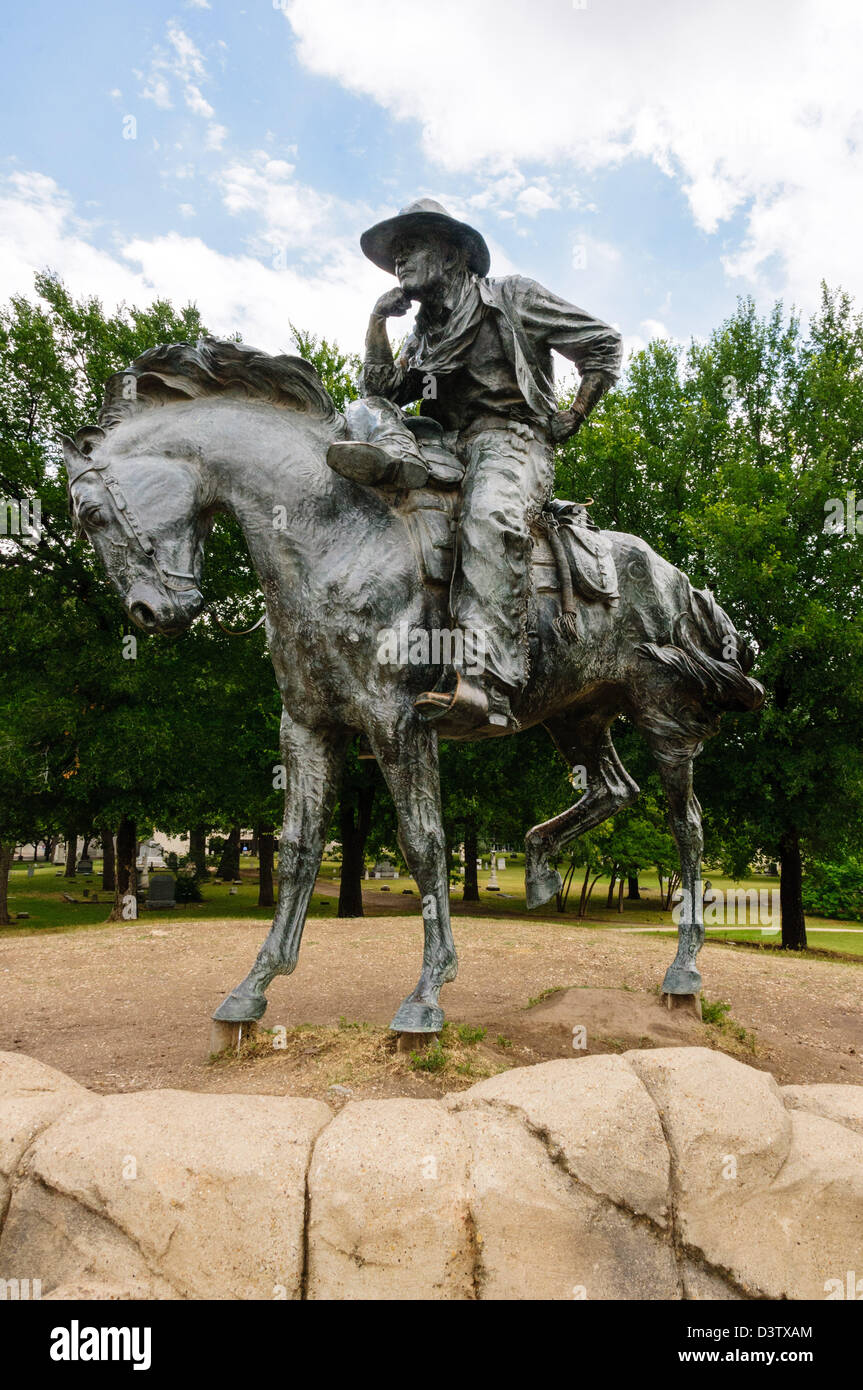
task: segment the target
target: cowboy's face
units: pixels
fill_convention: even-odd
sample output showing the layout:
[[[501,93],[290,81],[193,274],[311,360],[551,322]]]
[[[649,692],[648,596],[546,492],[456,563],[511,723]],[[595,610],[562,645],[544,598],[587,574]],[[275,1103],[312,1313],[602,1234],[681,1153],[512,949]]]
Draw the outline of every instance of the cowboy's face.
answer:
[[[444,238],[432,236],[406,236],[396,241],[393,247],[394,269],[402,289],[409,298],[421,301],[445,285],[455,272],[459,263],[458,250]]]

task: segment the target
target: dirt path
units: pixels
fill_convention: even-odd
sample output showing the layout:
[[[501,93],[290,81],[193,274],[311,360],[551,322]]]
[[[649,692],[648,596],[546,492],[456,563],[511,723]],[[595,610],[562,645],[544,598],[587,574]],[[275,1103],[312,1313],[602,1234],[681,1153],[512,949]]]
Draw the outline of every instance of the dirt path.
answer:
[[[262,937],[262,923],[235,919],[160,923],[151,917],[147,921],[65,934],[0,939],[0,1049],[25,1051],[102,1092],[159,1087],[324,1094],[334,1072],[318,1067],[319,1040],[260,1066],[252,1062],[222,1068],[206,1064],[210,1011],[247,971]],[[659,1044],[643,1010],[654,1009],[658,1025],[663,1016],[654,992],[673,951],[670,941],[639,934],[585,929],[554,922],[458,918],[456,929],[461,972],[442,997],[449,1020],[487,1028],[486,1053],[497,1066],[573,1055],[570,1021],[555,1010],[524,1009],[529,1000],[549,990],[571,987],[635,991],[629,1011],[625,993],[604,1026],[601,1003],[592,1002],[590,1052]],[[863,965],[779,957],[707,944],[701,956],[706,996],[728,1002],[732,1018],[757,1039],[757,1051],[747,1058],[782,1082],[863,1082]],[[274,980],[269,993],[268,1027],[362,1021],[383,1029],[418,975],[422,927],[417,917],[386,916],[348,921],[321,919],[309,921],[300,967],[293,977]],[[358,1094],[437,1094],[444,1080],[404,1070],[360,1082]],[[670,1043],[700,1041],[745,1055],[731,1036],[696,1024]]]

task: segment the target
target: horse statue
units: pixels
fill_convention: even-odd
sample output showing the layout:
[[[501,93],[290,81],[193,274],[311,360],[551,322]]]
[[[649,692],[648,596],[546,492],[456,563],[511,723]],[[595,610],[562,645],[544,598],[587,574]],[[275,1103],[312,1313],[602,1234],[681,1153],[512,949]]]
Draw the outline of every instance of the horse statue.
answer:
[[[92,542],[130,618],[147,633],[178,633],[201,612],[204,545],[215,513],[228,512],[239,522],[264,595],[268,643],[283,704],[280,743],[286,774],[284,822],[279,843],[279,894],[273,924],[246,978],[223,1001],[212,1017],[235,1024],[262,1018],[270,981],[294,970],[347,747],[359,730],[368,739],[396,805],[401,850],[421,893],[424,943],[420,981],[397,1009],[390,1028],[402,1033],[438,1032],[443,1024],[439,990],[456,976],[457,959],[449,917],[448,872],[441,810],[436,731],[412,707],[437,674],[429,665],[380,660],[380,632],[447,628],[447,587],[425,583],[400,499],[350,481],[326,466],[327,448],[345,435],[345,423],[311,365],[298,357],[266,355],[240,343],[206,339],[149,349],[107,383],[100,422],[63,439],[73,522]],[[692,763],[725,710],[756,710],[764,701],[764,688],[749,676],[753,653],[709,593],[694,590],[686,576],[634,535],[602,531],[620,579],[616,603],[582,603],[577,641],[560,626],[561,596],[534,582],[529,611],[530,680],[515,710],[521,729],[543,723],[566,762],[586,769],[586,791],[573,806],[526,835],[526,896],[530,909],[548,902],[562,883],[550,861],[566,844],[633,802],[640,792],[615,753],[609,726],[625,712],[641,731],[658,763],[680,859],[683,900],[676,957],[662,983],[666,995],[697,995],[702,983],[695,959],[703,942],[701,810],[693,789]]]

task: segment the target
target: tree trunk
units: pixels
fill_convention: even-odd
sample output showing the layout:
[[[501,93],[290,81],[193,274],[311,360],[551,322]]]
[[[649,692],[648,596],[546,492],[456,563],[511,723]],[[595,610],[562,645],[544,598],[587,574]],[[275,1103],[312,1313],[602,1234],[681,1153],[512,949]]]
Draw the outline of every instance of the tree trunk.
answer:
[[[13,847],[0,844],[0,926],[10,926],[12,921],[8,906],[8,884],[9,874],[12,862],[13,852]]]
[[[115,849],[113,836],[107,829],[103,829],[101,833],[103,851],[102,862],[102,890],[108,892],[114,892],[116,888],[115,857]]]
[[[582,886],[577,916],[582,919],[585,914],[590,874],[590,866],[588,862]]]
[[[466,821],[465,826],[464,840],[465,856],[465,867],[463,901],[468,902],[476,902],[480,900],[479,894],[477,865],[478,853],[478,836],[475,821]]]
[[[614,894],[617,877],[617,870],[613,869],[611,874],[607,896],[606,907],[610,910],[614,904]]]
[[[258,905],[270,907],[274,905],[273,875],[275,842],[273,829],[272,825],[259,825],[256,830],[256,837],[259,859],[259,886]]]
[[[787,949],[805,949],[807,945],[805,918],[802,899],[802,860],[798,833],[792,830],[784,833],[780,839],[780,899],[782,948]]]
[[[619,914],[623,914],[624,875],[621,873],[619,884],[617,910]]]
[[[75,879],[76,867],[77,835],[75,831],[71,830],[67,832],[66,841],[66,857],[64,877]]]
[[[136,867],[137,839],[135,822],[124,816],[117,830],[115,849],[115,898],[110,920],[133,920],[137,915],[137,904],[126,903],[125,899],[137,897],[137,876]],[[135,910],[130,914],[131,907]]]
[[[628,889],[626,898],[638,900],[640,899],[638,872],[627,876]]]
[[[217,876],[224,881],[231,881],[239,878],[239,864],[240,826],[232,826],[223,849],[218,868]]]
[[[200,825],[190,830],[189,834],[190,844],[190,858],[194,865],[197,878],[206,879],[208,875],[206,860],[206,839],[207,827]]]
[[[364,917],[362,892],[362,886],[366,840],[370,831],[375,792],[375,771],[373,765],[365,779],[356,789],[343,787],[339,808],[339,819],[342,850],[342,859],[337,917],[342,918]]]

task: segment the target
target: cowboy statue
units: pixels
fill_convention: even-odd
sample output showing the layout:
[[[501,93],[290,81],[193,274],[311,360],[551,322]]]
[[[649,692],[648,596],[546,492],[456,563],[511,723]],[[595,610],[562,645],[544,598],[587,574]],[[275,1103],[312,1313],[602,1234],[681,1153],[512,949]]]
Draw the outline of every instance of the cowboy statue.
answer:
[[[485,667],[481,675],[446,669],[434,690],[419,695],[415,707],[444,733],[454,729],[499,734],[518,728],[511,702],[527,681],[527,614],[531,543],[529,523],[551,496],[554,446],[572,436],[620,373],[621,334],[522,275],[489,280],[490,252],[481,234],[430,199],[421,199],[362,234],[361,249],[374,264],[398,277],[399,286],[382,295],[372,310],[365,346],[363,397],[347,408],[348,439],[329,446],[328,464],[342,475],[369,486],[461,486],[457,565],[449,597],[453,627],[482,637]],[[554,395],[551,349],[573,361],[582,377],[572,410],[558,411]],[[413,301],[420,303],[413,330],[395,361],[386,330],[387,319],[407,314]],[[404,414],[401,407],[421,400],[420,417]]]

